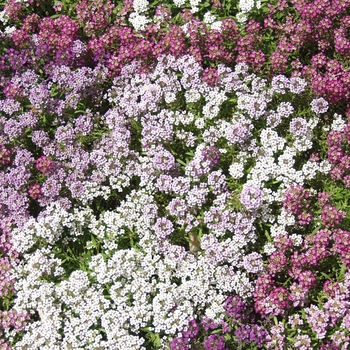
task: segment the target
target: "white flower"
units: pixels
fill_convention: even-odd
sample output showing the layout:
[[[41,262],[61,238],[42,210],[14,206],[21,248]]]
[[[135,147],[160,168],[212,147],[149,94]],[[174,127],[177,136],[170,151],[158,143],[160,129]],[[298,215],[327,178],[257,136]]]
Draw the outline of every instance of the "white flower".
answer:
[[[243,13],[246,13],[250,11],[254,8],[254,0],[240,0],[239,3],[239,7]]]
[[[332,168],[332,166],[329,162],[328,160],[324,160],[323,162],[322,160],[319,166],[319,170],[321,173],[328,174]]]
[[[133,3],[134,11],[139,14],[140,14],[147,11],[149,3],[148,0],[134,0]]]
[[[129,20],[136,31],[144,30],[146,26],[151,20],[144,15],[140,15],[139,13],[135,12],[134,12],[130,14]]]
[[[220,106],[216,104],[212,103],[207,103],[207,104],[203,106],[203,108],[202,112],[204,117],[210,119],[212,119],[216,117],[220,111]]]
[[[10,27],[6,27],[4,31],[5,35],[11,35],[16,29],[16,27],[12,26]]]
[[[285,225],[277,224],[273,224],[270,229],[271,235],[273,237],[277,237],[277,236],[285,233],[286,232],[286,228]]]
[[[309,149],[311,149],[313,144],[311,138],[308,136],[302,136],[304,137],[297,138],[293,144],[293,147],[297,150],[301,152],[304,152],[308,150]]]
[[[295,218],[293,214],[287,213],[282,207],[281,213],[279,214],[277,219],[278,223],[279,224],[285,226],[293,226],[295,223]]]
[[[269,242],[265,244],[263,250],[264,248],[264,253],[268,255],[271,255],[274,251],[275,253],[276,249],[274,245],[272,245],[274,244]]]
[[[204,128],[206,123],[204,118],[200,117],[201,118],[196,119],[194,123],[195,125],[198,129],[202,129]]]
[[[164,97],[166,103],[171,103],[175,101],[176,99],[176,94],[173,92],[167,92]]]
[[[303,166],[302,169],[303,174],[305,177],[305,179],[309,180],[315,178],[316,176],[317,171],[319,170],[319,166],[318,163],[314,162],[307,161]]]
[[[285,174],[288,173],[293,166],[295,161],[294,162],[294,158],[295,154],[292,154],[288,152],[284,152],[278,159],[278,164],[280,168],[280,172],[281,174]]]
[[[211,24],[211,29],[218,30],[220,32],[221,32],[222,22],[223,21],[216,21]]]
[[[342,131],[346,125],[346,122],[343,120],[341,115],[335,114],[334,115],[334,119],[331,126],[331,129],[335,131]]]
[[[213,16],[210,12],[206,12],[203,19],[204,23],[211,24],[216,20],[214,19],[216,19],[214,15]]]
[[[271,128],[266,128],[261,131],[260,137],[262,145],[266,148],[270,148],[274,153],[278,150],[282,150],[286,141],[282,138],[278,136],[278,133]]]
[[[310,119],[309,118],[308,125],[309,129],[312,129],[313,130],[317,125],[320,119],[319,117],[315,117]]]
[[[201,94],[196,90],[190,89],[185,92],[186,103],[195,102],[199,101],[201,97]]]
[[[8,21],[8,16],[6,15],[4,10],[2,11],[0,11],[0,21],[4,24],[6,24]]]
[[[236,162],[232,164],[231,165],[229,168],[229,172],[233,179],[238,179],[244,176],[244,164],[241,162]]]
[[[177,7],[181,7],[185,4],[186,0],[175,0],[173,1],[174,3]]]
[[[298,234],[292,234],[291,236],[290,234],[290,239],[291,239],[295,247],[296,246],[300,246],[302,244],[303,240],[303,239],[302,235]]]
[[[242,12],[239,12],[236,16],[236,18],[239,23],[243,23],[247,22],[248,18],[246,14]]]
[[[189,22],[188,22],[183,25],[181,27],[184,32],[187,38],[188,36],[189,38],[188,25],[189,27]]]

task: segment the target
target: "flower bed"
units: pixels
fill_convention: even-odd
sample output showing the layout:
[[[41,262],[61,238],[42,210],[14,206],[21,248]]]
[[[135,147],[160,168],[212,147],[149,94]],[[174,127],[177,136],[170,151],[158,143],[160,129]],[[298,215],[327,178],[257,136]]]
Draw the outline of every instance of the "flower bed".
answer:
[[[350,340],[350,222],[349,217],[350,179],[349,36],[350,0],[322,1],[183,1],[168,2],[92,0],[68,1],[10,0],[2,4],[0,15],[0,263],[0,342],[2,349],[212,349],[348,349]]]

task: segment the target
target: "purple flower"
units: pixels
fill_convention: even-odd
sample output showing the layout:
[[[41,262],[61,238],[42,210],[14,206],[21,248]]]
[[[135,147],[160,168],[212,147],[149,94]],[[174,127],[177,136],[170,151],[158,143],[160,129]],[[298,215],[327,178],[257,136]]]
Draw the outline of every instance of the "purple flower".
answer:
[[[239,321],[243,319],[247,308],[246,307],[245,303],[241,300],[241,298],[237,296],[233,297],[234,296],[230,296],[226,299],[224,307],[225,311],[226,309],[226,314],[227,316]]]
[[[317,114],[323,113],[327,112],[328,108],[328,102],[324,99],[321,97],[322,98],[314,99],[311,103],[311,107],[312,111],[316,113]]]
[[[234,333],[235,339],[236,337],[237,342],[242,343],[248,343],[250,339],[250,325],[242,324]]]
[[[264,328],[263,326],[255,325],[252,326],[247,324],[242,324],[235,332],[234,334],[236,338],[236,340],[240,343],[248,343],[255,342],[257,343],[260,348],[265,341],[266,343],[267,337],[267,333]]]
[[[256,209],[260,207],[263,201],[263,192],[258,187],[252,186],[246,186],[248,187],[244,187],[241,193],[240,200],[243,205],[249,210],[253,210]]]
[[[156,223],[154,227],[155,231],[155,232],[160,239],[166,239],[174,230],[173,225],[171,221],[165,218],[158,218]]]
[[[326,342],[326,343],[321,345],[320,350],[339,350],[339,347],[332,342],[330,341]]]
[[[220,336],[217,334],[213,334],[204,340],[204,346],[206,350],[224,350],[225,348],[225,340],[224,336]]]
[[[42,193],[40,184],[35,184],[31,185],[28,191],[29,194],[31,198],[36,199],[40,198],[42,197]]]
[[[163,147],[158,147],[154,152],[153,163],[154,167],[159,170],[162,171],[168,171],[175,167],[175,159],[173,155],[168,151],[167,150],[162,148]]]
[[[306,135],[308,130],[308,126],[307,121],[303,118],[298,117],[293,119],[290,124],[290,131],[296,136],[301,136]]]
[[[186,331],[184,331],[182,332],[182,336],[185,338],[195,338],[197,335],[199,331],[199,328],[195,320],[190,320],[192,321],[189,321],[187,328],[186,326]]]
[[[227,138],[229,145],[237,145],[235,144],[241,145],[245,144],[252,135],[252,134],[250,130],[251,128],[251,124],[247,123],[242,125],[242,121],[238,123],[231,125],[229,125],[225,131],[225,137]]]
[[[322,223],[324,226],[333,227],[340,224],[346,216],[346,212],[339,210],[334,206],[333,206],[326,204],[321,213],[321,219]]]
[[[311,327],[312,331],[316,333],[316,337],[319,339],[324,339],[326,335],[329,321],[329,314],[320,309],[316,306],[312,304],[309,308],[305,309],[306,314],[306,318]]]
[[[207,146],[203,148],[201,155],[203,157],[203,161],[205,161],[209,163],[209,167],[211,168],[215,166],[219,163],[221,154],[218,148],[214,146]]]
[[[207,317],[205,318],[201,321],[201,325],[202,325],[205,331],[212,330],[210,329],[215,329],[217,326],[218,325],[209,318]]]
[[[257,253],[258,252],[253,252],[243,257],[243,266],[247,271],[249,273],[257,273],[263,270],[264,268],[261,254]]]
[[[174,338],[171,343],[170,345],[170,349],[173,350],[185,350],[190,349],[189,343],[187,338],[183,338],[179,337],[181,338]]]
[[[1,145],[0,146],[0,165],[6,165],[11,163],[11,151],[6,148],[5,146]]]
[[[44,155],[37,159],[36,164],[36,168],[45,175],[48,175],[53,168],[54,163],[53,162],[50,158]]]

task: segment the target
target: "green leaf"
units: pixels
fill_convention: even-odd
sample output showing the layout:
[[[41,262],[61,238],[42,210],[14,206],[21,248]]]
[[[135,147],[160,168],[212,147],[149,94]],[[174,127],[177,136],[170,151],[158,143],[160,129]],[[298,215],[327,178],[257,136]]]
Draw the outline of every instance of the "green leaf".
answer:
[[[326,278],[330,280],[333,278],[331,276],[321,271],[322,272],[320,272],[322,276],[326,277]]]
[[[310,233],[313,235],[318,232],[321,228],[321,225],[316,226],[315,229]]]
[[[184,166],[188,165],[180,159],[176,159],[177,162]]]
[[[342,278],[343,278],[345,273],[347,270],[347,268],[345,264],[342,264],[341,267],[341,271],[340,269],[339,276],[337,277]]]

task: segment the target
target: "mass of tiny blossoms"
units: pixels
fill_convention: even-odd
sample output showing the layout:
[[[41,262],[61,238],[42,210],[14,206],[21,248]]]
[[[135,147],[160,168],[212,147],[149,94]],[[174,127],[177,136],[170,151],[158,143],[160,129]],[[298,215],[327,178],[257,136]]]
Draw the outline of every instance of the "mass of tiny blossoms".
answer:
[[[350,121],[348,60],[350,17],[350,1],[274,1],[204,2],[178,0],[157,6],[146,0],[128,0],[117,4],[109,0],[85,0],[73,1],[10,0],[4,3],[0,15],[0,265],[0,344],[2,349],[173,349],[261,349],[346,350],[350,343],[350,262],[348,202],[350,198]]]

